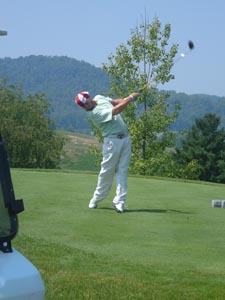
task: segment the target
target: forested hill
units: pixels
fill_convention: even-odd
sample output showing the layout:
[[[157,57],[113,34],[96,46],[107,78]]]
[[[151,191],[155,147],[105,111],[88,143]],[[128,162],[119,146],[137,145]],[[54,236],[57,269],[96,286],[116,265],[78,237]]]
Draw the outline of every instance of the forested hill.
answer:
[[[4,58],[0,59],[0,79],[6,78],[9,84],[22,86],[25,95],[37,93],[45,93],[51,104],[51,117],[54,121],[58,129],[78,131],[85,131],[89,128],[84,116],[84,112],[74,104],[74,97],[79,91],[88,90],[92,96],[96,94],[108,92],[109,84],[107,74],[100,69],[86,62],[63,56],[64,57],[55,56],[51,57],[47,56],[33,56],[21,57],[15,59],[9,58]],[[187,95],[183,93],[178,93],[171,91],[170,103],[180,103],[182,107],[178,118],[173,127],[174,130],[179,130],[191,126],[196,118],[204,116],[208,112],[214,113],[220,116],[224,127],[225,127],[225,98],[223,97],[204,95]]]
[[[204,117],[208,113],[213,113],[221,117],[221,124],[225,129],[225,97],[214,96],[210,95],[202,94],[197,94],[189,95],[182,93],[177,93],[173,91],[170,91],[170,97],[169,101],[172,108],[176,102],[181,105],[181,110],[179,111],[179,115],[172,127],[173,130],[178,131],[191,127],[195,121],[196,118],[200,118]]]
[[[0,78],[6,78],[8,83],[21,86],[25,95],[37,93],[45,93],[48,99],[51,103],[51,117],[54,121],[57,128],[69,130],[78,130],[80,131],[88,126],[84,116],[84,112],[74,104],[74,99],[76,94],[81,91],[85,90],[89,91],[92,96],[98,93],[105,93],[108,89],[109,85],[107,75],[99,68],[97,68],[86,62],[77,60],[72,58],[55,56],[51,57],[47,56],[33,56],[21,57],[14,59],[8,58],[0,59]]]

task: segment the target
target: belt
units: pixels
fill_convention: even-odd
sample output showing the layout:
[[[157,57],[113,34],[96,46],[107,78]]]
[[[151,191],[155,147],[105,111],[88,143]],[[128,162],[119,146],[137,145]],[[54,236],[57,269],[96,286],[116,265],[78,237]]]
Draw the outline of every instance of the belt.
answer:
[[[117,134],[108,136],[106,137],[108,138],[115,138],[122,139],[128,136],[129,135],[122,133]]]

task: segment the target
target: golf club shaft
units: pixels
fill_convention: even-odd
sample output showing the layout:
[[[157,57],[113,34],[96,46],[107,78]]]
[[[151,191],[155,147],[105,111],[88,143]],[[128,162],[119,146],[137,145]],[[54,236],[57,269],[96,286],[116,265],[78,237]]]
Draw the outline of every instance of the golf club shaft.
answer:
[[[146,89],[147,89],[152,82],[155,81],[156,77],[152,77],[139,91],[139,93],[141,93]]]

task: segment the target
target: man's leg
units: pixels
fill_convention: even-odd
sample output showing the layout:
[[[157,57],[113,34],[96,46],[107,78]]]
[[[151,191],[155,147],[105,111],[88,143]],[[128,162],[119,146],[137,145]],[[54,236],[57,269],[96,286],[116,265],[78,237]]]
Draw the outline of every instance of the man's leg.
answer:
[[[116,190],[116,194],[113,200],[113,202],[115,209],[119,212],[123,212],[124,204],[126,200],[127,190],[127,178],[128,170],[130,162],[131,150],[130,138],[126,137],[123,141],[123,146],[122,144],[120,156],[117,166],[116,173],[116,186],[117,184]]]
[[[103,157],[101,165],[101,169],[98,177],[98,181],[96,189],[92,198],[89,204],[89,208],[96,208],[99,201],[103,200],[109,193],[113,182],[113,178],[115,173],[116,168],[119,157],[119,153],[116,141],[115,139],[106,138],[104,139],[103,148],[103,152],[102,150]]]

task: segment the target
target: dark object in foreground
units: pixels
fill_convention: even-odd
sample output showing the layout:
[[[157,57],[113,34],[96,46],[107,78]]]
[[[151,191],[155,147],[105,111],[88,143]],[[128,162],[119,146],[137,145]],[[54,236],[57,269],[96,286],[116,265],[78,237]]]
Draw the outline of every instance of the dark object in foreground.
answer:
[[[11,241],[17,233],[18,229],[18,223],[17,214],[24,210],[23,200],[15,200],[15,197],[11,178],[9,162],[5,144],[2,139],[0,135],[0,250],[4,252],[12,252]]]

